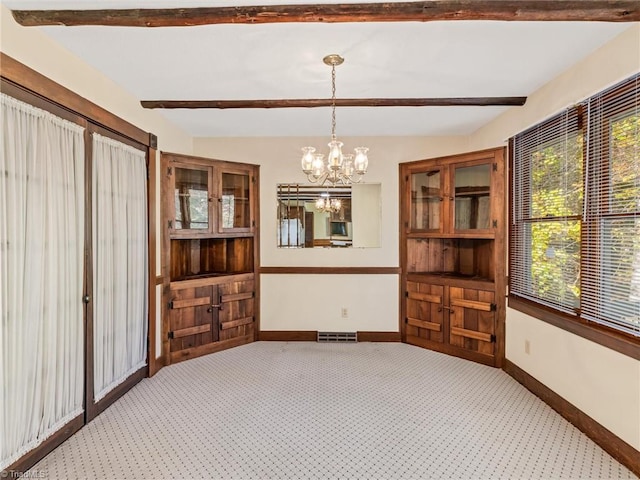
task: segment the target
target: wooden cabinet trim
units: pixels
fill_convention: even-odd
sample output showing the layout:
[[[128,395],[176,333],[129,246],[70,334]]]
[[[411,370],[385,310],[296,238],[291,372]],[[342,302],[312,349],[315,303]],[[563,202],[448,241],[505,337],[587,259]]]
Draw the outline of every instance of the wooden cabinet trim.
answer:
[[[407,323],[410,325],[415,326],[420,328],[424,328],[429,330],[436,331],[440,332],[442,328],[440,324],[423,320],[418,319],[410,317],[407,317]]]
[[[173,331],[172,334],[172,338],[179,338],[187,336],[194,335],[210,331],[212,326],[209,324],[203,324],[205,325],[200,325]]]
[[[221,322],[220,327],[220,328],[224,330],[253,323],[254,321],[254,317],[252,316],[250,317],[245,317],[237,319],[231,321]]]
[[[448,165],[453,163],[462,164],[466,162],[479,161],[481,162],[489,159],[493,159],[502,152],[504,154],[505,147],[500,147],[496,148],[491,148],[483,150],[452,155],[417,160],[400,164],[411,171],[422,169],[427,162],[431,162],[437,165]]]
[[[249,343],[254,341],[253,335],[248,335],[239,337],[228,340],[224,340],[200,346],[171,353],[171,362],[173,363],[198,357],[207,354],[213,353]]]
[[[241,293],[222,295],[221,297],[221,301],[222,303],[226,303],[235,301],[239,301],[249,299],[254,299],[254,294],[252,290],[251,292]]]
[[[199,298],[180,300],[172,300],[171,303],[170,308],[173,309],[187,308],[196,306],[211,305],[211,297],[197,297]]]
[[[199,164],[205,166],[210,166],[214,161],[216,165],[232,170],[235,169],[241,169],[247,167],[255,168],[260,165],[243,162],[233,162],[219,159],[203,157],[191,155],[161,151],[161,155],[170,160],[188,164]]]
[[[485,333],[467,329],[456,327],[451,327],[451,335],[461,336],[463,337],[470,338],[486,342],[492,342],[494,337],[490,334]]]
[[[442,297],[437,295],[409,291],[407,297],[408,298],[414,300],[433,303],[442,304]]]
[[[483,280],[468,279],[464,278],[449,277],[438,275],[431,275],[427,273],[410,273],[406,276],[408,281],[423,283],[435,284],[448,286],[453,285],[482,290],[488,290],[493,291],[496,287],[494,282]]]
[[[458,298],[452,298],[450,302],[451,306],[460,306],[460,307],[483,311],[491,311],[495,310],[495,305],[491,303],[476,301],[469,300]]]
[[[189,280],[185,280],[170,282],[170,286],[171,290],[176,290],[186,288],[194,288],[202,286],[218,285],[232,282],[253,280],[255,277],[254,273],[245,273],[243,274],[235,274],[214,276]]]
[[[489,366],[495,367],[495,360],[493,356],[480,353],[468,350],[448,344],[430,341],[422,338],[409,335],[406,335],[406,343],[407,343],[450,355],[456,356],[462,358]]]

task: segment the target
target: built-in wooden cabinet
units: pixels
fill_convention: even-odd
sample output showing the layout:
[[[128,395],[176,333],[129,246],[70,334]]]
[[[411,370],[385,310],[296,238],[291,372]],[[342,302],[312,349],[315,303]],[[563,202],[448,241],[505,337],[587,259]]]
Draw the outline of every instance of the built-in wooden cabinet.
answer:
[[[250,342],[257,338],[256,272],[258,253],[258,229],[256,225],[258,190],[258,166],[163,153],[162,157],[163,187],[163,224],[165,231],[163,246],[163,275],[165,279],[164,298],[165,302],[164,339],[171,363]]]
[[[401,326],[403,340],[412,344],[459,356],[490,365],[500,366],[504,357],[505,238],[504,148],[400,164],[401,194],[401,255],[402,273]]]

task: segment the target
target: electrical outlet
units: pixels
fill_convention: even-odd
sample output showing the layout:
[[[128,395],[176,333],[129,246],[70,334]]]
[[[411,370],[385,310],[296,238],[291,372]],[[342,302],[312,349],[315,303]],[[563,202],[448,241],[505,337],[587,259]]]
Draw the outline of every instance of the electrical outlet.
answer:
[[[343,318],[348,318],[348,309],[346,307],[342,307],[341,312],[342,319]]]
[[[524,343],[524,350],[525,354],[530,354],[530,342],[527,338]]]

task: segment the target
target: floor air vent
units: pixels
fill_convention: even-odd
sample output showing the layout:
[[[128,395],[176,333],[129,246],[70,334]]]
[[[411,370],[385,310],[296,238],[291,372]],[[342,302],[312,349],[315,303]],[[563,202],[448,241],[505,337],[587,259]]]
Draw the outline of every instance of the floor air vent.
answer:
[[[317,341],[320,342],[357,342],[357,332],[318,332]]]

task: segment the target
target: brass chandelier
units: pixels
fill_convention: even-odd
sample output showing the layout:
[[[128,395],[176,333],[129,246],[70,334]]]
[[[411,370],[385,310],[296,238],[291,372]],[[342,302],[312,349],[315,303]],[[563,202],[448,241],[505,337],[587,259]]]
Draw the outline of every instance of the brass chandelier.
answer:
[[[335,111],[336,89],[336,67],[344,62],[344,58],[337,54],[331,54],[324,57],[322,62],[331,67],[332,97],[332,111],[331,140],[328,145],[329,151],[327,158],[321,153],[316,153],[316,148],[309,146],[302,148],[303,154],[301,162],[302,170],[307,176],[309,182],[323,185],[328,182],[334,185],[340,184],[347,185],[360,182],[368,167],[368,147],[354,147],[354,154],[342,154],[343,143],[337,140],[336,131],[336,116]]]

